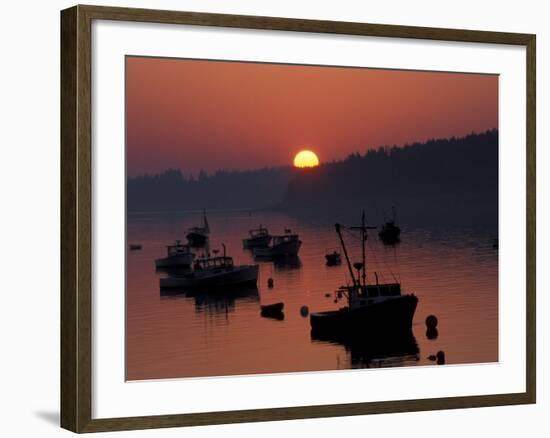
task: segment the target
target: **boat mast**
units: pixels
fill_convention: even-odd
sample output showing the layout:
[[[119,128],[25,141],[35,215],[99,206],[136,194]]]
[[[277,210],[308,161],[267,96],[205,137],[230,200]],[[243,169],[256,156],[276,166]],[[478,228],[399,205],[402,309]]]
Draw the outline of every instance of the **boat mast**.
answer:
[[[352,280],[354,286],[357,286],[357,284],[351,264],[343,238],[341,232],[341,225],[338,223],[336,223],[335,226],[336,231],[338,235],[345,257],[349,272],[351,276]]]
[[[376,227],[366,225],[365,214],[364,209],[362,212],[362,217],[361,226],[357,227],[350,227],[350,229],[356,230],[360,230],[361,232],[362,259],[362,280],[363,286],[366,286],[366,259],[365,246],[365,242],[367,238],[367,229],[376,229]]]
[[[209,234],[210,230],[208,221],[206,215],[206,211],[207,210],[203,209],[203,228],[206,234]]]

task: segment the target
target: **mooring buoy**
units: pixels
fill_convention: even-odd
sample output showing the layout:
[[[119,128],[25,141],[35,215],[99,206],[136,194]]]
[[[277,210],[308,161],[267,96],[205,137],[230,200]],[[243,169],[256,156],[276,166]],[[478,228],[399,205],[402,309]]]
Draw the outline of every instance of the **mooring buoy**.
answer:
[[[309,313],[309,311],[308,306],[304,305],[300,307],[300,313],[302,317],[307,317]]]
[[[438,335],[437,324],[438,326],[438,320],[436,316],[434,315],[430,315],[426,317],[425,322],[427,328],[426,332],[426,336],[428,340],[433,340],[437,339]]]
[[[434,329],[436,328],[438,324],[438,320],[436,316],[434,315],[430,315],[426,317],[425,323],[428,329]]]
[[[273,278],[269,278],[267,282],[268,288],[273,288],[274,286],[274,282]]]
[[[429,340],[434,340],[438,338],[438,330],[435,328],[431,329],[429,327],[426,331],[426,338]]]

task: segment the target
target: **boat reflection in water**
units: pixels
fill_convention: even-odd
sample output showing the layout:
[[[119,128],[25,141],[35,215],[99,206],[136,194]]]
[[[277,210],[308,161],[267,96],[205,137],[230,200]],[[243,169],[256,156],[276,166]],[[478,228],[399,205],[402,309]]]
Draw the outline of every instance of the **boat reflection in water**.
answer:
[[[254,285],[243,285],[218,289],[214,291],[204,290],[189,290],[173,288],[171,289],[160,289],[160,295],[162,300],[179,299],[193,299],[196,313],[219,314],[227,314],[234,311],[237,302],[248,303],[259,303],[259,293],[258,288]]]
[[[297,269],[301,268],[302,262],[299,256],[295,255],[296,256],[292,256],[276,257],[271,260],[273,264],[275,271],[283,271]]]
[[[416,339],[411,330],[399,333],[393,332],[388,333],[356,334],[348,334],[325,332],[311,332],[311,338],[312,342],[322,344],[331,344],[342,345],[350,355],[351,364],[352,368],[364,368],[381,367],[402,366],[405,362],[409,363],[413,363],[419,360],[419,348]]]

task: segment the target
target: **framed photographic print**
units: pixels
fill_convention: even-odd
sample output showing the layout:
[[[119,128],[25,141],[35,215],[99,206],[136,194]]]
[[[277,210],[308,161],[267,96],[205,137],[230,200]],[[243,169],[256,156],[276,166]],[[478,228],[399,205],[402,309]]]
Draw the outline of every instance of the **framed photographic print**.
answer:
[[[61,426],[76,432],[87,432],[535,403],[535,35],[90,6],[76,6],[61,12],[62,283],[61,292]]]

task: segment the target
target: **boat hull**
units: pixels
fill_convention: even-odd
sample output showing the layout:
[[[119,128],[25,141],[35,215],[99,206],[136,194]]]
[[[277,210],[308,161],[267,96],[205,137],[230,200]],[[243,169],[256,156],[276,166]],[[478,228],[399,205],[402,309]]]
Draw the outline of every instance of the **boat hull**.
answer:
[[[254,248],[254,257],[280,257],[297,256],[302,243],[300,240],[292,240],[294,241],[284,242],[279,244],[264,248]]]
[[[194,289],[202,290],[207,289],[217,289],[231,287],[241,285],[256,285],[258,276],[258,265],[249,265],[245,266],[234,267],[231,269],[219,269],[218,272],[204,274],[200,272],[193,272],[179,276],[172,276],[160,279],[160,287],[163,289],[167,288]]]
[[[264,248],[268,246],[272,238],[270,235],[264,235],[266,236],[261,236],[250,238],[243,239],[243,247],[246,249],[260,248]]]
[[[397,297],[354,309],[344,308],[334,311],[311,313],[310,320],[312,333],[317,335],[325,333],[344,334],[357,334],[379,336],[397,332],[404,332],[411,329],[412,323],[418,300],[416,296],[411,294]]]

